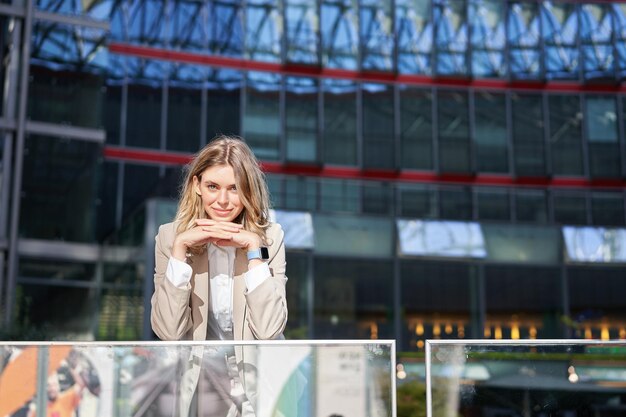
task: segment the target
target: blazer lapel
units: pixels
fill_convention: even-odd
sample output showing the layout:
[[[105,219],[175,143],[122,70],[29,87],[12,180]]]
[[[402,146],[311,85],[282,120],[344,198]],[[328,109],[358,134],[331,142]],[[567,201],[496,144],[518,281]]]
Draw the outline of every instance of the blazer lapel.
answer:
[[[243,340],[243,333],[242,333],[245,317],[245,307],[246,303],[244,294],[246,290],[246,283],[243,275],[248,270],[246,253],[241,249],[237,249],[235,258],[234,267],[233,303],[233,322],[234,340]]]
[[[200,254],[191,256],[190,260],[190,264],[192,268],[192,276],[191,283],[192,287],[191,304],[194,325],[193,334],[193,340],[206,340],[208,314],[210,306],[210,289],[208,273],[208,256],[206,250]]]

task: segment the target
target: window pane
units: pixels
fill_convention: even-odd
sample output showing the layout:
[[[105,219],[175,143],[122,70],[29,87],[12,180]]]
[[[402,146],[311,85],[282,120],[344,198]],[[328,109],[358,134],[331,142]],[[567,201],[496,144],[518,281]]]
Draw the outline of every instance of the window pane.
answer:
[[[276,160],[280,159],[280,131],[281,133],[279,102],[280,76],[271,73],[249,72],[247,80],[245,113],[243,123],[243,136],[259,159]]]
[[[504,54],[506,40],[505,27],[505,18],[506,4],[500,0],[481,0],[483,1],[470,2],[469,8],[470,18],[470,22],[472,26],[471,37],[472,54],[471,65],[472,74],[476,77],[502,77],[506,76],[505,53]]]
[[[170,4],[170,35],[169,44],[176,50],[180,50],[198,52],[205,52],[208,44],[208,34],[206,29],[207,23],[205,19],[209,12],[209,4],[207,3],[190,0],[179,0]]]
[[[623,268],[591,267],[580,267],[568,268],[567,273],[569,281],[569,294],[571,314],[576,320],[578,326],[572,330],[572,336],[577,338],[596,339],[604,338],[617,339],[623,339],[626,333],[624,328],[626,305],[626,300],[623,296],[626,285]]]
[[[96,200],[97,212],[97,240],[101,241],[108,237],[116,229],[116,219],[118,196],[118,192],[119,162],[110,162],[105,160],[102,167],[102,171],[98,193],[98,199]]]
[[[400,186],[399,191],[400,199],[399,216],[420,219],[432,219],[437,217],[437,191],[427,186],[422,186],[416,185],[414,186]]]
[[[231,135],[240,135],[241,107],[241,97],[242,75],[240,72],[231,70],[223,69],[222,70],[212,69],[207,80],[207,111],[206,115],[207,123],[207,136],[205,142],[209,141],[216,136],[220,134]]]
[[[362,94],[363,116],[363,166],[366,168],[383,168],[391,169],[395,167],[394,113],[394,102],[393,87],[387,85],[377,84],[363,84]]]
[[[562,308],[560,298],[560,278],[559,270],[555,268],[543,268],[518,266],[485,266],[486,307],[487,311],[484,337],[498,339],[513,339],[558,338],[562,337],[560,329],[560,318],[562,314]]]
[[[475,140],[476,166],[478,172],[508,172],[507,127],[506,103],[504,94],[484,92],[475,92]]]
[[[515,205],[516,220],[521,221],[539,223],[547,223],[548,219],[547,202],[545,192],[537,190],[529,190],[527,191],[517,191],[515,197],[516,207]]]
[[[440,205],[440,218],[444,219],[463,220],[468,220],[472,219],[472,197],[469,187],[465,187],[463,188],[442,188],[439,193]]]
[[[130,164],[126,164],[124,170],[123,208],[123,218],[126,219],[130,216],[139,211],[143,212],[142,208],[145,204],[146,199],[156,195],[160,180],[159,175],[159,168],[155,166],[150,166]]]
[[[121,109],[123,90],[122,81],[113,78],[109,78],[104,89],[104,102],[105,100],[103,119],[103,127],[106,132],[106,143],[110,145],[112,144],[116,145],[119,144],[121,135]]]
[[[615,98],[611,97],[595,96],[585,96],[585,116],[587,135],[588,138],[590,174],[595,177],[619,177],[621,172],[620,163],[621,164],[617,125],[618,121]],[[622,115],[622,120],[626,120],[626,116]]]
[[[515,173],[521,176],[546,175],[545,161],[543,109],[541,96],[512,94],[513,118],[513,132],[515,163]]]
[[[395,0],[396,8],[395,10],[398,57],[398,72],[408,74],[432,74],[431,61],[432,54],[433,32],[431,1],[425,1],[417,2],[409,0]]]
[[[555,193],[553,197],[554,211],[554,222],[562,224],[587,224],[587,219],[586,200],[584,195],[575,195],[559,194]]]
[[[432,157],[433,148],[432,93],[430,90],[425,90],[406,87],[401,87],[400,92],[400,117],[401,129],[400,133],[401,147],[401,167],[407,169],[422,169],[427,170],[432,169],[433,164]]]
[[[360,16],[360,30],[361,38],[360,42],[362,53],[362,70],[390,71],[393,69],[394,37],[392,20],[393,16],[392,9],[393,0],[360,0],[359,14]]]
[[[200,147],[200,129],[202,109],[202,87],[206,74],[204,68],[188,65],[173,65],[168,90],[168,114],[166,148],[177,151],[196,152]]]
[[[548,2],[543,2],[541,6],[542,22],[542,32],[544,44],[545,74],[546,78],[551,79],[578,79],[578,68],[580,60],[579,56],[578,39],[578,27],[579,17],[577,11],[579,7],[575,4],[563,4]]]
[[[328,164],[353,165],[357,165],[356,146],[356,86],[353,82],[347,81],[326,79],[324,83],[324,137],[323,141],[324,151],[324,162]]]
[[[285,0],[285,13],[286,57],[288,62],[308,64],[317,64],[319,60],[318,56],[319,40],[320,33],[319,22],[317,11],[317,4],[316,0]]]
[[[246,0],[246,14],[245,19],[246,27],[245,31],[246,35],[246,58],[258,61],[279,62],[281,57],[282,21],[281,15],[278,8],[278,3],[272,0]]]
[[[513,78],[522,79],[538,79],[542,74],[540,51],[540,27],[539,4],[533,1],[513,1],[509,3],[508,25],[508,29],[507,33],[509,45],[510,73]]]
[[[447,91],[438,91],[437,98],[440,172],[446,172],[465,173],[470,172],[470,152],[469,129],[468,106],[468,97],[466,92]]]
[[[285,208],[289,209],[313,211],[317,211],[318,197],[318,187],[317,180],[313,178],[301,177],[290,177],[285,178],[286,197],[285,195]],[[328,203],[333,207],[335,206],[331,203]]]
[[[548,97],[550,121],[550,141],[552,160],[552,166],[553,174],[558,175],[583,175],[582,147],[582,125],[581,127],[582,116],[579,97],[574,95],[562,96],[552,95]]]
[[[324,179],[320,181],[320,198],[321,210],[327,212],[351,212],[355,213],[359,211],[360,205],[360,185],[356,182],[341,180]]]
[[[380,182],[367,181],[362,183],[362,209],[363,213],[376,214],[391,214],[392,202],[392,194],[391,189],[386,183]]]
[[[286,339],[310,339],[309,332],[307,312],[309,287],[308,285],[310,272],[312,269],[310,266],[311,258],[308,254],[296,253],[287,251],[287,262],[289,265],[289,285],[286,286],[286,297],[289,308],[289,318],[285,332]]]
[[[96,338],[103,341],[114,340],[126,341],[131,340],[141,340],[143,336],[143,289],[119,289],[105,289],[101,290],[100,307],[98,318],[98,325]],[[128,272],[137,274],[134,269],[138,269],[135,265],[131,265],[133,269]]]
[[[358,11],[357,0],[321,0],[321,23],[323,66],[325,67],[346,69],[353,70],[357,70],[357,61],[359,41],[358,19],[355,18]]]
[[[389,281],[389,277],[393,276],[392,263],[384,261],[330,259],[318,258],[315,262],[315,327],[314,337],[321,339],[366,339],[391,337],[393,333],[392,287]]]
[[[310,78],[288,77],[286,79],[285,107],[286,115],[286,132],[287,160],[292,161],[314,162],[318,160],[317,153],[318,123],[318,81]]]
[[[470,299],[476,292],[476,272],[473,266],[457,263],[402,261],[400,265],[401,283],[401,308],[405,313],[405,320],[403,324],[403,343],[402,350],[422,350],[426,339],[460,339],[472,337],[473,320],[477,312],[472,311],[472,305],[476,305],[476,300]]]
[[[20,237],[81,242],[95,242],[96,222],[96,210],[95,203],[98,190],[97,185],[98,175],[101,168],[100,162],[101,146],[92,142],[31,135],[26,138],[24,164],[21,197],[20,228]]]
[[[584,65],[584,77],[587,79],[599,78],[603,79],[615,77],[615,58],[612,38],[623,31],[618,28],[613,29],[613,14],[614,6],[609,4],[583,4],[580,8],[580,32],[582,56],[582,62]]]
[[[477,196],[477,201],[478,219],[483,220],[502,220],[509,221],[511,216],[509,196],[509,192],[506,189],[488,188],[476,190]]]
[[[622,226],[625,222],[625,216],[624,195],[621,193],[594,193],[591,197],[592,220],[594,225],[609,226]]]
[[[436,68],[436,73],[440,75],[451,75],[456,74],[463,75],[468,73],[468,66],[466,62],[466,58],[468,46],[468,30],[466,8],[466,0],[436,0],[433,2],[434,12],[435,34],[436,57],[437,55]]]

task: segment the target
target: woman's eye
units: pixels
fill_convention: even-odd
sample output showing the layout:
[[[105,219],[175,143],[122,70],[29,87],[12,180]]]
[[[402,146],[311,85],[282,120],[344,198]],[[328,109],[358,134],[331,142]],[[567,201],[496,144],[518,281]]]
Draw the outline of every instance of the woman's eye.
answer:
[[[230,186],[230,190],[235,192],[237,191],[237,187],[236,186],[232,186],[231,188]]]
[[[217,188],[218,187],[214,184],[209,184],[208,187],[209,190],[216,190]]]

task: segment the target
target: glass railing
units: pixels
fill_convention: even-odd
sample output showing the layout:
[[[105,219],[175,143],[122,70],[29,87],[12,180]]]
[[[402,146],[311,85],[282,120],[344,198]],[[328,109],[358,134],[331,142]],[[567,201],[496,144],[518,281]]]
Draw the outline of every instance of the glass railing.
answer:
[[[208,341],[204,343],[182,342],[105,343],[7,343],[0,346],[0,416],[57,417],[69,416],[92,417],[228,416],[287,417],[374,417],[395,416],[395,341],[276,341],[242,342]]]
[[[426,342],[426,371],[427,417],[483,416],[492,417],[544,417],[621,416],[626,415],[626,341],[587,341],[573,340],[443,341],[438,340]]]

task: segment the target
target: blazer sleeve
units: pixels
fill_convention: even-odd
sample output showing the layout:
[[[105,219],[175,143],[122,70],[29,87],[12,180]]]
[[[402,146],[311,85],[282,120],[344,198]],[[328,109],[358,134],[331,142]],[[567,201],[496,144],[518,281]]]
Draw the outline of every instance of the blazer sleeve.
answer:
[[[192,326],[190,303],[191,285],[187,284],[186,288],[179,288],[174,285],[166,278],[165,273],[169,260],[175,233],[174,225],[170,223],[160,226],[156,239],[155,255],[154,291],[151,301],[151,324],[154,332],[161,340],[180,340],[185,339],[188,332]]]
[[[281,337],[286,325],[288,316],[286,297],[286,263],[284,241],[284,233],[280,225],[274,223],[269,231],[268,236],[271,240],[271,244],[269,248],[269,265],[272,275],[252,291],[245,293],[247,311],[246,322],[255,338],[259,340],[273,339]]]

